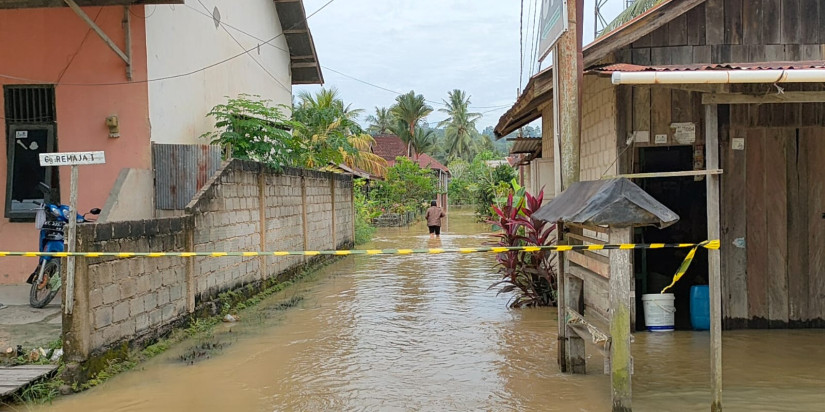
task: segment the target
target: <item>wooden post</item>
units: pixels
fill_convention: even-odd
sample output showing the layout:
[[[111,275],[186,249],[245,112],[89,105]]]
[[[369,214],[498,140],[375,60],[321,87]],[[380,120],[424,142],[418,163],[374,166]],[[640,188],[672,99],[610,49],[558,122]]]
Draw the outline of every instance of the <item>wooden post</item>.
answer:
[[[632,281],[631,250],[610,250],[610,277],[609,281],[610,309],[610,326],[611,344],[610,349],[611,365],[612,411],[617,412],[631,411],[632,387],[631,376],[630,317],[631,312],[630,285]],[[632,228],[610,228],[610,244],[626,244],[631,242]]]
[[[559,77],[558,73],[559,69],[559,49],[556,45],[553,49],[553,102],[553,132],[554,166],[554,197],[559,195],[563,190],[562,178],[561,155],[560,121],[559,104]]]
[[[562,373],[569,372],[568,366],[570,362],[568,360],[567,351],[568,347],[567,342],[567,337],[568,331],[566,319],[566,310],[567,306],[565,292],[565,254],[561,251],[558,256],[557,296],[557,305],[558,327],[557,346],[558,364]],[[563,232],[563,222],[557,222],[557,243],[560,245],[565,243]]]
[[[722,411],[722,354],[721,327],[722,323],[721,304],[721,255],[719,250],[708,250],[710,308],[711,326],[710,348],[712,401],[711,408],[713,412]],[[720,225],[720,174],[709,174],[706,176],[707,182],[707,216],[708,240],[720,239],[721,234]],[[718,119],[718,108],[716,104],[705,105],[706,145],[706,166],[708,170],[716,170],[719,166]]]
[[[70,194],[70,204],[67,241],[68,245],[68,252],[72,253],[76,252],[77,202],[78,180],[78,165],[71,165],[71,171]],[[75,264],[76,258],[71,255],[67,257],[66,275],[66,291],[65,314],[73,314],[74,298],[74,292]]]
[[[561,141],[562,189],[568,188],[571,184],[579,181],[580,175],[580,139],[581,83],[583,72],[583,67],[581,48],[581,31],[579,25],[581,21],[583,0],[569,0],[567,4],[569,26],[568,31],[561,36],[557,47],[558,55],[559,96]]]

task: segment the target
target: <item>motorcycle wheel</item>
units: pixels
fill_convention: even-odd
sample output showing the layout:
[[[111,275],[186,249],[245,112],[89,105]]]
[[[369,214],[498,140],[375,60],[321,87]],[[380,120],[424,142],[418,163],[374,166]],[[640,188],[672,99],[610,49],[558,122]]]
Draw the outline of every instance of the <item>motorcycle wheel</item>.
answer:
[[[53,290],[50,285],[50,281],[52,277],[60,275],[60,266],[58,262],[54,260],[46,262],[41,274],[37,275],[32,283],[30,291],[30,305],[35,308],[42,308],[49,304],[57,294],[58,290]]]

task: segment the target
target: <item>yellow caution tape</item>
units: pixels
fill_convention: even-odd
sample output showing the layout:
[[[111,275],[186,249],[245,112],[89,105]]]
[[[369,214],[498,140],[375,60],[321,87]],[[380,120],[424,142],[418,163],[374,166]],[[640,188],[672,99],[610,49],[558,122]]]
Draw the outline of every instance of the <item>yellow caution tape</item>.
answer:
[[[95,258],[100,257],[130,258],[137,257],[243,257],[276,256],[361,255],[394,255],[427,254],[458,253],[462,254],[475,253],[505,253],[510,251],[531,252],[545,251],[560,252],[579,250],[622,250],[645,249],[682,248],[692,248],[683,264],[685,272],[698,248],[717,250],[721,247],[719,240],[690,244],[617,244],[595,245],[559,245],[537,246],[501,247],[453,248],[408,249],[377,249],[355,250],[286,251],[201,252],[44,252],[22,252],[0,251],[0,257],[17,257],[21,256],[30,257],[66,257],[70,256]],[[684,274],[680,266],[680,271],[677,275]]]
[[[721,245],[719,240],[715,240],[713,241],[706,241],[695,245],[691,245],[691,249],[678,269],[676,274],[674,275],[672,283],[663,289],[660,293],[664,293],[675,285],[684,275],[690,266],[698,248],[701,247],[712,250],[718,250]],[[680,247],[687,245],[680,244]]]

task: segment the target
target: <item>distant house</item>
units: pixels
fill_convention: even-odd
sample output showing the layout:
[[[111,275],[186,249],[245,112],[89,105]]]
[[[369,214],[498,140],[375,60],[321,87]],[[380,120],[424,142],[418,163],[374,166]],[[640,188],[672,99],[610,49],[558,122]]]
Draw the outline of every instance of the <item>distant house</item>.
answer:
[[[437,200],[440,206],[446,209],[448,205],[447,189],[450,178],[450,173],[448,168],[426,153],[414,155],[410,158],[422,168],[429,168],[435,173],[438,180],[438,189],[440,193]],[[392,167],[395,163],[397,157],[407,157],[407,146],[397,135],[379,135],[374,137],[376,143],[372,151],[377,155],[388,161],[388,167]]]
[[[7,156],[0,157],[0,192],[4,215],[0,218],[0,250],[22,250],[37,247],[37,232],[29,222],[33,222],[36,205],[32,201],[42,198],[36,182],[46,182],[59,192],[59,200],[68,202],[69,174],[64,170],[40,167],[38,159],[40,152],[105,151],[106,165],[87,166],[80,169],[78,206],[81,211],[116,203],[121,208],[119,216],[148,219],[156,211],[153,194],[157,162],[153,159],[152,144],[187,144],[208,143],[198,137],[213,129],[214,119],[205,116],[216,105],[243,93],[262,96],[276,104],[290,105],[293,84],[319,84],[324,82],[302,0],[0,0],[0,120],[4,125]],[[0,284],[21,282],[36,262],[26,259],[4,260],[0,267]],[[110,202],[112,197],[128,191],[129,198],[139,201]],[[197,163],[183,173],[197,173]],[[121,171],[128,170],[127,179],[121,179]]]

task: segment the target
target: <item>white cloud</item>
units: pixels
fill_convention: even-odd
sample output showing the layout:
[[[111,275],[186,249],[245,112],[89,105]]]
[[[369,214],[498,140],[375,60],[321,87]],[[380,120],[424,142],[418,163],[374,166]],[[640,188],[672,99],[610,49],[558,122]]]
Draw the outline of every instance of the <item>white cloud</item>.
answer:
[[[472,105],[478,107],[476,111],[487,112],[479,123],[480,128],[493,125],[515,100],[519,82],[519,22],[520,2],[516,0],[336,0],[309,20],[319,59],[322,65],[364,81],[399,92],[414,90],[432,101],[441,102],[451,89],[462,89],[471,95]],[[393,94],[348,78],[329,70],[324,70],[325,86],[338,88],[346,102],[371,113],[375,106],[390,106],[396,98]],[[585,42],[592,40],[593,0],[585,0]],[[612,18],[619,11],[625,0],[609,0],[607,14]],[[325,4],[329,0],[304,0],[308,15]],[[443,119],[445,115],[436,111],[427,119],[431,122]],[[525,12],[535,4],[540,4],[539,0],[525,0]],[[299,86],[296,90],[316,90],[318,86]],[[525,30],[529,35],[531,20],[525,17]],[[521,83],[526,84],[529,75],[525,72]],[[491,111],[491,106],[509,106]],[[529,61],[523,70],[528,71]]]

